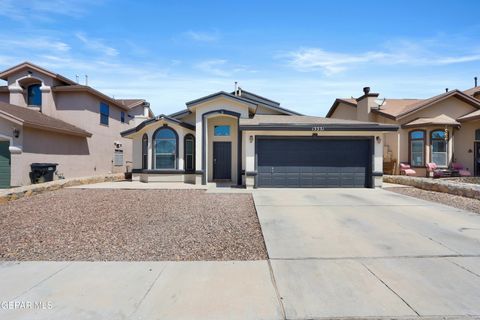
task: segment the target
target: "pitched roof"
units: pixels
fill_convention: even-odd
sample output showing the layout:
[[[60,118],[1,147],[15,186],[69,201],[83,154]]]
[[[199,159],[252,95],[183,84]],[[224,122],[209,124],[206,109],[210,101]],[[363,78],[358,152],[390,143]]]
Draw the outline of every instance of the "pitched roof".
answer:
[[[129,110],[131,108],[121,102],[121,100],[116,100],[89,86],[74,84],[76,85],[56,86],[51,89],[55,92],[73,92],[78,91],[83,92],[87,92],[104,100],[120,108],[125,110]]]
[[[92,136],[92,134],[84,130],[66,122],[46,115],[38,111],[27,108],[0,102],[0,116],[2,115],[13,118],[24,126],[49,131],[59,132],[61,133],[79,136],[88,137]]]
[[[478,93],[480,93],[480,86],[475,86],[477,87],[473,87],[464,91],[463,92],[468,95],[473,96],[477,94]]]
[[[145,99],[114,99],[118,102],[126,107],[130,109],[140,105],[147,101],[143,100]]]
[[[122,137],[128,137],[128,136],[141,130],[146,126],[162,120],[176,124],[188,129],[193,130],[195,130],[195,126],[181,121],[179,120],[163,114],[162,114],[160,115],[159,115],[154,118],[146,120],[141,123],[137,126],[133,128],[124,131],[120,133]]]
[[[465,93],[455,89],[427,99],[394,99],[386,98],[378,108],[372,108],[372,113],[376,113],[391,119],[397,120],[403,118],[432,105],[451,97],[455,97],[480,109],[480,100],[476,99]],[[331,117],[340,103],[344,103],[353,107],[357,106],[355,99],[345,99],[337,98],[325,117]]]
[[[347,130],[352,131],[356,130],[387,131],[397,131],[399,126],[382,124],[374,122],[365,122],[353,120],[347,120],[341,119],[310,116],[282,115],[256,115],[252,118],[240,118],[240,129],[254,129],[259,128],[269,130],[312,130],[312,127],[318,126],[323,128],[325,130]]]
[[[228,93],[224,91],[220,91],[194,100],[187,102],[186,103],[187,107],[190,108],[196,105],[207,101],[212,100],[218,97],[224,97],[228,99],[232,99],[237,100],[241,102],[246,103],[253,106],[257,105],[250,100]]]
[[[301,115],[303,114],[297,112],[280,106],[280,103],[276,101],[272,100],[256,94],[242,89],[238,89],[237,92],[237,96],[247,99],[255,103],[256,104],[261,104],[268,108],[278,111],[284,114],[291,115]],[[235,91],[234,91],[230,94],[235,95]]]
[[[427,118],[419,118],[412,121],[403,125],[403,127],[412,127],[423,126],[442,125],[447,125],[460,127],[460,123],[458,122],[454,119],[444,114],[440,115],[435,117]]]
[[[67,84],[77,84],[74,81],[63,76],[36,65],[30,62],[26,61],[24,62],[19,64],[0,72],[0,79],[7,80],[9,75],[10,75],[23,69],[28,68],[47,75],[51,77],[59,80]]]
[[[472,112],[457,118],[457,120],[461,122],[469,120],[475,120],[480,118],[480,110],[477,110]]]

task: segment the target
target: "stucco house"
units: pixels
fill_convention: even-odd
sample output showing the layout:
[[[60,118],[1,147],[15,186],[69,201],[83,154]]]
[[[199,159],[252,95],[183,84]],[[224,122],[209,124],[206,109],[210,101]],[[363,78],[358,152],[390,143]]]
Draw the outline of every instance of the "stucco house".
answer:
[[[142,99],[131,99],[121,100],[112,98],[87,85],[81,85],[65,77],[28,62],[24,62],[0,73],[0,79],[5,80],[7,85],[0,86],[0,188],[30,184],[30,164],[35,163],[58,163],[57,172],[65,178],[103,174],[114,172],[124,172],[127,166],[131,167],[131,140],[122,138],[120,133],[153,116],[147,102]]]
[[[238,88],[233,92],[218,92],[186,103],[186,109],[169,115],[160,115],[145,121],[134,128],[122,132],[122,136],[133,140],[133,179],[145,182],[182,182],[196,184],[220,183],[230,185],[244,185],[248,188],[257,187],[373,187],[382,186],[383,136],[385,132],[396,132],[399,126],[364,121],[332,119],[302,115],[294,111],[283,108],[278,102]],[[362,99],[371,99],[366,94]]]
[[[476,86],[465,91],[446,89],[446,92],[427,99],[397,99],[385,98],[379,99],[379,94],[367,92],[371,99],[352,98],[348,99],[337,98],[334,102],[326,116],[330,119],[343,119],[376,122],[382,124],[393,124],[401,126],[398,131],[385,133],[384,153],[384,168],[396,174],[400,174],[399,163],[409,164],[418,176],[426,176],[426,163],[435,163],[438,168],[448,168],[454,163],[460,164],[467,170],[476,175],[480,175],[480,86]],[[369,87],[363,90],[369,91]]]

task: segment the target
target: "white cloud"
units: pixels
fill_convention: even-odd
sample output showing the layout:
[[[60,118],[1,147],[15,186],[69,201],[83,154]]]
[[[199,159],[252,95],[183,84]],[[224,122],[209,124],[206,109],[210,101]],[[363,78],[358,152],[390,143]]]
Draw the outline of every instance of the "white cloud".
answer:
[[[185,31],[184,35],[192,40],[199,42],[214,42],[218,40],[219,36],[217,32],[212,32],[192,31],[191,30],[186,32]]]
[[[116,56],[119,54],[118,50],[105,44],[101,39],[96,39],[87,37],[83,32],[77,32],[75,35],[87,48],[108,56]]]
[[[62,52],[66,52],[70,50],[70,46],[66,43],[52,38],[46,37],[32,37],[28,38],[22,37],[15,37],[10,39],[8,38],[0,38],[0,48],[3,50],[26,49],[43,51]]]
[[[382,66],[395,65],[425,66],[444,65],[456,64],[469,62],[480,61],[480,54],[474,53],[464,53],[456,55],[448,55],[437,53],[437,48],[422,47],[422,44],[413,44],[406,41],[401,41],[395,48],[379,51],[369,51],[361,53],[345,53],[325,50],[321,48],[302,48],[277,56],[286,59],[288,65],[299,71],[322,71],[325,75],[330,75],[342,72],[352,68],[368,65],[378,65]]]
[[[198,63],[195,67],[200,70],[209,74],[222,77],[227,77],[231,75],[231,71],[227,71],[229,70],[221,67],[225,67],[227,60],[221,59],[211,59],[213,60],[208,60]]]

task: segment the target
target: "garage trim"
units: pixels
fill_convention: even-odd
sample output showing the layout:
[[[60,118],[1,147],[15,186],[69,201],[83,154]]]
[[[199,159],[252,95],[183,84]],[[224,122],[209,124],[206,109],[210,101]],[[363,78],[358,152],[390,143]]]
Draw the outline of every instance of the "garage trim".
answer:
[[[309,138],[313,140],[364,140],[369,141],[369,159],[367,169],[367,175],[368,179],[367,183],[366,188],[373,188],[374,184],[373,180],[374,178],[373,166],[374,152],[375,154],[374,136],[302,136],[270,135],[256,135],[255,138],[255,151],[254,168],[255,170],[253,175],[254,177],[254,188],[258,188],[258,141],[263,139],[274,140],[286,140],[284,139],[293,140],[300,140]]]

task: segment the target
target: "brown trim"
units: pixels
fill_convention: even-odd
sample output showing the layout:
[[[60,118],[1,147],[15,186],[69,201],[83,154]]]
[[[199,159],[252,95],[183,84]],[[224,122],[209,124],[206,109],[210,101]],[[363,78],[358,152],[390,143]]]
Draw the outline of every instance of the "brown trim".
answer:
[[[367,93],[369,94],[365,94],[356,99],[354,99],[358,102],[362,100],[367,97],[373,97],[377,98],[379,95],[379,93]]]
[[[412,168],[425,168],[426,164],[426,144],[427,140],[426,139],[426,135],[427,131],[423,129],[414,129],[409,131],[408,132],[408,157],[409,163]],[[416,141],[417,140],[423,140],[424,145],[423,156],[423,166],[413,166],[411,160],[411,142],[412,140]],[[414,132],[418,132],[416,131],[423,132],[423,139],[412,139],[411,137],[411,133]]]

